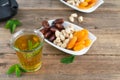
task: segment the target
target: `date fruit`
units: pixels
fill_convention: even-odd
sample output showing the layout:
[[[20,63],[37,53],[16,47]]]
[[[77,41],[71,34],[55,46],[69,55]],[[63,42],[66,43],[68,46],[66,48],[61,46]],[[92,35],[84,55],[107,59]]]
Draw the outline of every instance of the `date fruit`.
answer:
[[[49,41],[53,42],[56,38],[55,35],[56,34],[52,34],[49,39]]]
[[[47,38],[49,38],[52,34],[52,32],[51,31],[47,31],[49,32],[45,33],[44,37]]]
[[[61,24],[65,21],[61,18],[59,19],[57,19],[53,22],[56,24]]]
[[[55,27],[51,27],[50,29],[54,34],[56,30],[59,30]]]
[[[42,23],[42,26],[46,28],[49,28],[50,27],[48,21],[44,20]]]

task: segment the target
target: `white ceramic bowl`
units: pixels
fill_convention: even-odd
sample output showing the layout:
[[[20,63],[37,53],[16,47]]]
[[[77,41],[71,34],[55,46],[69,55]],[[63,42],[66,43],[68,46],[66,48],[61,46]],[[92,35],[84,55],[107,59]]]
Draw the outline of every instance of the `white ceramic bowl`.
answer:
[[[70,7],[81,12],[90,13],[96,10],[100,5],[104,3],[104,1],[102,0],[97,0],[97,3],[92,7],[88,9],[83,9],[77,8],[77,7],[72,5],[68,3],[63,0],[60,0],[61,2]]]
[[[90,48],[95,41],[97,39],[95,35],[94,35],[90,32],[89,31],[89,36],[88,36],[91,41],[92,41],[91,45],[79,51],[75,51],[66,49],[58,46],[46,39],[45,38],[45,42],[46,42],[52,46],[66,53],[73,55],[82,55],[86,53]],[[74,29],[78,30],[82,30],[84,28],[81,27],[66,21],[64,21],[63,26],[65,27],[71,25],[75,26],[74,27]],[[51,25],[54,20],[50,20],[48,21],[50,25]]]

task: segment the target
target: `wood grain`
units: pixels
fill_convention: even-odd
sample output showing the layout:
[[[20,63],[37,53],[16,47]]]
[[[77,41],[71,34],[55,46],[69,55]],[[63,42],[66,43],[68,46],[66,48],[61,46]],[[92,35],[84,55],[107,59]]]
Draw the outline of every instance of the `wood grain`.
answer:
[[[16,30],[17,31],[24,28],[29,29],[36,29],[41,27],[41,23],[43,20],[47,20],[61,18],[65,18],[63,19],[69,21],[68,17],[72,14],[70,13],[76,13],[80,16],[84,16],[84,20],[81,24],[76,19],[74,23],[75,24],[87,29],[91,32],[97,36],[97,40],[86,54],[82,56],[77,56],[76,55],[75,60],[72,64],[68,64],[68,65],[60,63],[60,59],[66,56],[70,56],[65,53],[60,51],[46,43],[45,42],[43,53],[43,64],[42,68],[38,71],[33,73],[23,73],[21,77],[19,78],[16,77],[15,74],[11,75],[12,76],[7,76],[6,73],[7,70],[12,64],[19,63],[16,55],[14,50],[10,48],[9,43],[9,39],[11,38],[12,34],[10,34],[10,31],[4,28],[6,22],[0,22],[0,80],[120,80],[120,28],[120,0],[104,0],[105,2],[104,4],[100,6],[97,10],[93,12],[88,14],[76,11],[70,8],[62,3],[58,0],[17,0],[19,4],[19,9],[18,13],[14,18],[18,19],[22,22],[22,26],[18,27]]]
[[[84,21],[81,23],[79,23],[76,19],[74,23],[82,27],[87,29],[91,32],[97,36],[97,40],[87,54],[95,54],[112,55],[120,55],[120,41],[119,43],[120,37],[120,29],[119,24],[120,26],[119,20],[120,19],[116,17],[119,17],[120,12],[110,12],[112,13],[108,15],[108,12],[107,12],[103,14],[103,12],[95,12],[91,14],[86,14],[80,13],[82,14],[77,13],[80,15],[84,16]],[[46,10],[41,11],[31,10],[19,10],[18,14],[14,17],[21,21],[23,25],[19,27],[18,27],[16,31],[17,31],[24,28],[31,28],[29,29],[40,28],[41,26],[42,19],[43,20],[47,20],[51,19],[64,18],[64,19],[69,21],[68,18],[70,14],[74,12],[73,10],[69,11],[60,10],[60,11],[58,10],[56,14],[54,10],[49,11],[49,14],[45,14],[47,13]],[[0,44],[1,48],[0,53],[5,53],[3,52],[11,53],[11,51],[13,51],[8,45],[9,41],[8,41],[11,37],[10,31],[3,28],[5,26],[2,24],[0,24],[0,36],[1,40]],[[44,54],[63,54],[63,52],[61,52],[58,50],[57,50],[48,44],[45,44],[44,50]]]
[[[120,64],[120,57],[118,56],[85,56],[87,55],[81,56],[77,56],[75,59],[74,63],[68,65],[60,63],[60,59],[65,56],[62,55],[60,56],[52,55],[44,55],[43,58],[43,64],[42,68],[38,71],[33,73],[27,73],[23,74],[21,78],[19,78],[17,79],[19,80],[26,80],[27,77],[29,80],[33,80],[34,79],[38,80],[39,77],[42,80],[64,80],[68,79],[73,80],[91,80],[119,80],[120,76],[117,74],[120,74],[119,70],[120,70],[119,66]],[[0,77],[4,76],[3,80],[11,80],[9,79],[15,80],[18,78],[14,77],[16,76],[12,75],[8,77],[5,73],[8,68],[10,65],[15,63],[18,62],[15,54],[9,53],[11,54],[6,54],[2,55],[2,58],[0,58],[0,71],[1,69]]]
[[[73,10],[59,1],[61,0],[31,0],[27,1],[27,0],[26,1],[22,0],[17,0],[20,6],[20,9],[28,9],[26,10],[31,9],[37,9],[48,10],[52,10],[50,9],[55,10],[64,10],[62,9],[67,10]],[[104,0],[104,4],[102,6],[101,5],[97,11],[104,11],[102,10],[107,11],[119,11],[120,9],[119,10],[119,5],[120,1],[118,0],[113,1],[115,0]]]

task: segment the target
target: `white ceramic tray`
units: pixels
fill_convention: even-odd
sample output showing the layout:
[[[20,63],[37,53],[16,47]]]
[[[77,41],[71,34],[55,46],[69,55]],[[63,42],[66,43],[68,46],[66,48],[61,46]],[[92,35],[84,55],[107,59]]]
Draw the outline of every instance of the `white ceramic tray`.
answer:
[[[70,7],[81,12],[90,13],[96,10],[100,5],[104,3],[104,1],[102,0],[97,0],[97,3],[92,7],[88,9],[83,9],[77,8],[77,7],[72,5],[68,3],[63,0],[60,0],[61,2]]]
[[[91,45],[79,51],[75,51],[66,49],[58,46],[46,39],[45,38],[45,42],[46,42],[52,46],[66,53],[73,55],[82,55],[86,53],[90,48],[95,41],[97,39],[95,35],[93,35],[90,31],[89,34],[89,38],[92,42]],[[64,27],[69,25],[73,25],[76,30],[82,30],[84,28],[81,27],[66,21],[64,21],[63,25]],[[51,25],[54,20],[50,20],[48,21],[50,25]]]

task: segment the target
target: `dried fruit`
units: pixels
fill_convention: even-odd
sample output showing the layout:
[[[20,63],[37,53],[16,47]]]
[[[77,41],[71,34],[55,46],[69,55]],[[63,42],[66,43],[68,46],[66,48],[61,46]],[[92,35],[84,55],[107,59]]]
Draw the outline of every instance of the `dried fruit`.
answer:
[[[64,21],[62,18],[61,19],[57,19],[53,22],[56,24],[62,24]]]
[[[45,35],[45,38],[49,38],[51,36],[52,32],[50,31],[46,33],[45,33],[44,37]]]
[[[78,8],[85,9],[92,8],[90,7],[94,6],[97,1],[98,0],[84,0],[86,1],[82,2],[78,5]]]
[[[42,20],[42,26],[46,28],[50,27],[49,26],[49,25],[48,21],[44,20],[43,22]]]
[[[49,41],[53,42],[56,38],[54,33],[53,35],[52,33],[52,36],[50,36]]]
[[[74,45],[76,46],[72,49],[75,51],[78,51],[83,49],[84,47],[85,49],[85,45],[81,44],[79,45]]]
[[[87,47],[91,44],[91,40],[90,39],[86,39],[85,42],[85,46]]]
[[[54,34],[56,30],[59,30],[57,28],[53,27],[50,28],[50,29]]]
[[[67,46],[67,49],[72,49],[74,46],[77,40],[77,38],[78,37],[74,36],[73,37],[69,42]]]
[[[63,24],[57,24],[59,23],[55,24],[55,26],[58,30],[62,31],[60,30],[64,29],[62,25]]]
[[[86,29],[82,29],[84,30],[77,31],[74,33],[74,37],[75,36],[79,39],[76,41],[81,41],[87,39],[88,37],[88,31]]]

